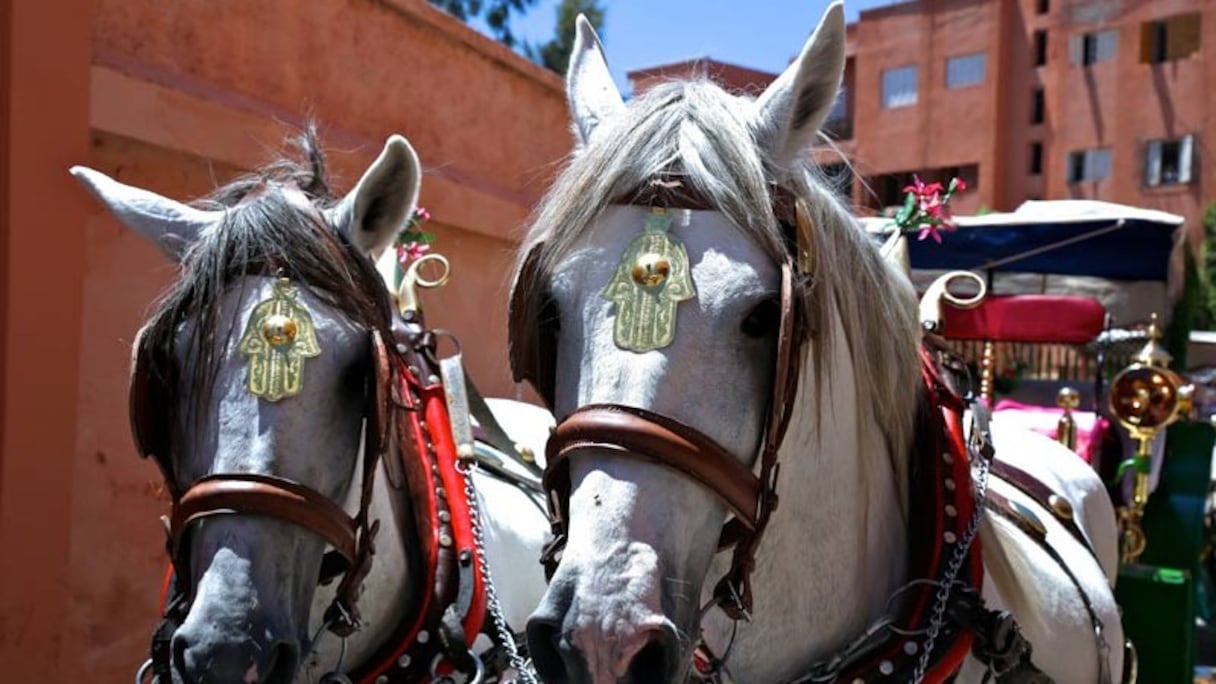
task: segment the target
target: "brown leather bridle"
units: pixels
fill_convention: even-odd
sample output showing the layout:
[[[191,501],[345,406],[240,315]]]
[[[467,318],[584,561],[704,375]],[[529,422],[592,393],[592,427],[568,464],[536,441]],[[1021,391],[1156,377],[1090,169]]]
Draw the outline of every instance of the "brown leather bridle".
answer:
[[[342,578],[323,620],[329,630],[343,638],[358,627],[357,599],[363,582],[371,568],[379,522],[368,520],[376,470],[387,445],[390,423],[390,383],[396,362],[385,345],[381,331],[374,328],[369,332],[372,363],[364,415],[366,421],[358,512],[353,517],[329,497],[302,483],[273,475],[250,473],[216,473],[201,478],[182,489],[176,479],[170,427],[166,408],[174,399],[167,360],[147,344],[146,335],[141,334],[130,380],[130,413],[133,434],[140,455],[156,461],[172,499],[171,513],[165,517],[168,553],[172,562],[177,594],[188,596],[189,564],[187,535],[197,522],[221,515],[263,516],[287,522],[316,534],[333,548],[324,557],[318,584],[328,584],[341,574]],[[178,611],[184,615],[185,603],[180,601]]]
[[[594,404],[580,407],[561,420],[548,440],[544,484],[548,495],[554,538],[542,559],[550,576],[554,573],[566,540],[570,489],[569,458],[587,448],[608,449],[625,456],[652,461],[680,472],[715,494],[733,514],[722,530],[719,549],[734,547],[730,569],[714,588],[715,602],[733,619],[747,618],[752,607],[751,575],[758,546],[777,503],[778,454],[787,430],[797,387],[806,328],[797,273],[799,233],[809,230],[807,215],[783,188],[773,187],[774,213],[792,237],[781,270],[780,314],[775,371],[764,440],[758,459],[759,473],[705,434],[671,417],[636,407],[614,404]],[[510,358],[515,381],[531,381],[551,411],[554,407],[557,323],[555,305],[542,289],[548,278],[541,271],[543,243],[537,243],[525,258],[512,291],[509,325]],[[708,210],[715,207],[677,178],[664,176],[624,201],[632,205]]]

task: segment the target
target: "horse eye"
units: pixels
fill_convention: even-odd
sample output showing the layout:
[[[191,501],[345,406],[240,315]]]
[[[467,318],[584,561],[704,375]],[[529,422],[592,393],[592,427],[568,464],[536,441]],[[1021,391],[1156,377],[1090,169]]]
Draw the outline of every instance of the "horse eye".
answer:
[[[780,311],[778,302],[776,298],[770,298],[759,303],[750,311],[741,323],[741,332],[748,337],[755,339],[762,339],[774,333],[779,323]]]

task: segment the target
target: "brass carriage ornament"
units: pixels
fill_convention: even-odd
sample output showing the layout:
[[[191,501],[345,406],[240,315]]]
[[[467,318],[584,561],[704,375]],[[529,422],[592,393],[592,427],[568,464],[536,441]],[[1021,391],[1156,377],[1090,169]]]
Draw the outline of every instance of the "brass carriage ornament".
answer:
[[[247,325],[238,346],[238,351],[249,359],[248,376],[248,389],[253,395],[271,402],[299,394],[302,386],[304,359],[318,356],[321,352],[312,318],[306,307],[297,301],[297,289],[288,278],[279,278],[273,285],[270,297],[256,304],[250,314]]]
[[[431,252],[414,259],[405,269],[396,293],[396,302],[398,310],[407,321],[415,321],[421,313],[421,302],[418,289],[436,289],[446,284],[451,276],[451,266],[449,260],[441,254]],[[428,265],[432,265],[435,272],[433,276],[426,275],[422,269]]]
[[[1144,508],[1149,495],[1152,443],[1159,432],[1190,413],[1194,386],[1168,367],[1171,357],[1160,344],[1161,333],[1154,313],[1148,331],[1149,339],[1130,365],[1118,374],[1112,382],[1109,398],[1109,409],[1137,443],[1137,454],[1120,468],[1130,467],[1134,473],[1132,501],[1118,511],[1121,530],[1121,554],[1123,563],[1135,563],[1146,548],[1146,540],[1141,523]]]
[[[672,218],[665,208],[655,206],[647,217],[641,233],[626,248],[611,280],[601,295],[616,304],[614,342],[621,349],[642,352],[663,348],[674,342],[677,308],[679,303],[693,298],[696,294],[690,272],[689,258],[682,242],[670,233]]]

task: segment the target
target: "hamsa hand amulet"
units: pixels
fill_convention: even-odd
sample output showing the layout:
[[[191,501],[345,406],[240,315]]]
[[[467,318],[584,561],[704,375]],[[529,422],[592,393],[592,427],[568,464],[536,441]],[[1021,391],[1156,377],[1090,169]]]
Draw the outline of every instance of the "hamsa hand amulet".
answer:
[[[645,223],[641,234],[632,241],[623,254],[612,279],[601,295],[616,304],[614,342],[621,349],[643,352],[662,348],[671,344],[675,335],[678,303],[696,296],[690,272],[689,259],[684,245],[670,233],[672,217],[664,208],[653,208]]]
[[[302,387],[304,358],[317,357],[321,351],[311,316],[306,307],[297,301],[297,290],[286,277],[274,282],[272,295],[254,306],[238,348],[241,353],[249,358],[248,390],[254,395],[271,402],[298,394]]]

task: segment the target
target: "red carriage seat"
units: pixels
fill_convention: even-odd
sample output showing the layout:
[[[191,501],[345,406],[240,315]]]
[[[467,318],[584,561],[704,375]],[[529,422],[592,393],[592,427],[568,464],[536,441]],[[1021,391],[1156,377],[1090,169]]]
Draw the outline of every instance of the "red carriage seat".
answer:
[[[980,359],[980,392],[986,403],[1008,420],[1067,443],[1059,428],[1061,418],[1067,416],[1075,423],[1075,452],[1092,464],[1110,423],[1095,411],[1058,405],[1054,397],[1044,396],[1044,387],[1055,391],[1066,385],[1081,390],[1096,386],[1100,370],[1097,362],[1081,348],[1096,339],[1107,325],[1107,313],[1097,298],[1074,295],[991,295],[974,308],[960,308],[942,302],[942,335],[956,344],[966,356]],[[1038,396],[1029,390],[1016,398],[1005,398],[993,405],[995,386],[1012,367],[1021,364],[1024,368],[1024,383],[1038,383]],[[1096,388],[1087,392],[1095,399],[1098,392]]]

